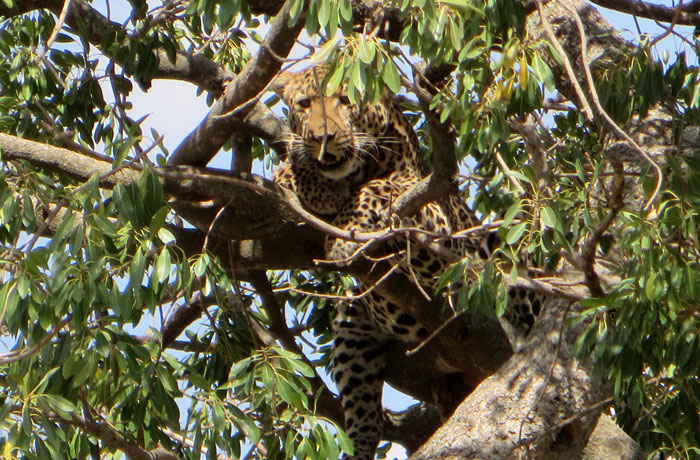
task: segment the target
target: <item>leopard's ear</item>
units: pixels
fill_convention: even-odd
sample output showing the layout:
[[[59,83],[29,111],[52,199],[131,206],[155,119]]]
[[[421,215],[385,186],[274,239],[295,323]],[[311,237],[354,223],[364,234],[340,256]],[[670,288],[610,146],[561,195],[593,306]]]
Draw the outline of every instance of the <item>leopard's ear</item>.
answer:
[[[289,71],[283,71],[278,74],[270,84],[270,89],[276,93],[281,99],[285,100],[284,94],[288,84],[292,81],[297,77],[298,73]]]

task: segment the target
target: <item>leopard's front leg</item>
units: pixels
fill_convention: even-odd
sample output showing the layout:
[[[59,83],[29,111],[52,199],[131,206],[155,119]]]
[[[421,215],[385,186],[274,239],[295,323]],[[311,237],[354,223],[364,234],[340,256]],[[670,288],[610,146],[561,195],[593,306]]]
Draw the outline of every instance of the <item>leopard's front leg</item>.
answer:
[[[342,303],[337,306],[332,323],[334,337],[333,350],[333,377],[339,392],[344,414],[346,431],[354,445],[354,454],[351,458],[345,455],[344,459],[361,460],[372,460],[381,437],[383,422],[381,398],[382,398],[383,376],[386,365],[386,335],[379,331],[368,315],[365,305],[359,301],[351,303]]]

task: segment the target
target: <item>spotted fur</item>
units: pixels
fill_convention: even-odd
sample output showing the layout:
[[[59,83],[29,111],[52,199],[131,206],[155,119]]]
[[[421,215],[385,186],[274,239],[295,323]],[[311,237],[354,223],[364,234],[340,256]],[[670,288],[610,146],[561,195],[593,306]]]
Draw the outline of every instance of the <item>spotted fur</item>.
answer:
[[[335,226],[350,231],[371,231],[387,227],[390,223],[392,204],[396,198],[427,175],[427,169],[420,156],[418,141],[410,124],[388,93],[375,104],[352,105],[340,89],[331,94],[319,94],[318,88],[325,72],[324,67],[313,67],[299,73],[284,73],[276,80],[275,89],[289,109],[291,133],[286,138],[289,154],[287,159],[275,172],[274,178],[277,183],[294,191],[308,210],[327,219]],[[372,460],[381,435],[382,421],[381,401],[386,342],[397,338],[408,344],[415,344],[427,336],[428,332],[418,321],[395,304],[372,292],[360,301],[337,304],[333,322],[333,375],[344,411],[346,429],[354,444],[354,460]],[[478,219],[462,200],[454,195],[425,205],[414,217],[403,219],[399,224],[448,236],[478,224]],[[449,262],[414,244],[409,263],[402,267],[403,273],[414,275],[427,292],[432,292],[437,280]],[[444,249],[457,252],[459,256],[489,257],[485,240],[452,240],[447,238],[440,243]],[[329,237],[326,242],[327,258],[341,261],[352,255],[359,245],[355,242]],[[406,250],[406,239],[396,238],[389,245],[389,251]],[[522,299],[515,292],[514,303]],[[364,284],[361,278],[358,283],[361,290]]]

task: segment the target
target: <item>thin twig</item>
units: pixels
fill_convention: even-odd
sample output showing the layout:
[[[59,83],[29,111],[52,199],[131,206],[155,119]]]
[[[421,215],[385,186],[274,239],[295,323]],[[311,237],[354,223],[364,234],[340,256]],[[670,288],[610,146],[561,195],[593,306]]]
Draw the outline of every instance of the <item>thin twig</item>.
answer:
[[[610,209],[606,215],[591,234],[590,237],[583,246],[581,252],[583,263],[583,270],[587,286],[593,297],[601,298],[605,298],[605,291],[601,288],[600,280],[594,268],[596,251],[600,240],[620,211],[624,206],[623,196],[624,184],[623,169],[621,164],[614,164],[615,174],[612,184],[613,188],[610,203]]]
[[[48,51],[52,46],[65,22],[65,20],[71,5],[71,0],[64,0],[63,6],[50,36],[42,50],[40,52],[35,62],[37,63],[44,60],[45,56]]]
[[[607,406],[615,400],[615,396],[611,396],[600,401],[582,410],[571,416],[564,419],[559,423],[540,432],[535,436],[528,438],[519,440],[517,447],[522,447],[533,443],[542,436],[553,434],[575,421]]]
[[[577,11],[570,11],[577,25],[580,36],[581,44],[581,52],[582,64],[589,88],[589,93],[594,104],[599,114],[616,134],[621,137],[631,145],[635,151],[651,165],[657,174],[657,181],[655,189],[643,209],[649,210],[660,191],[663,181],[663,174],[659,165],[623,130],[614,122],[601,105],[587,58],[587,38],[582,21]]]
[[[274,290],[277,292],[286,291],[309,296],[325,299],[344,301],[350,302],[353,301],[361,300],[373,291],[376,287],[382,283],[398,270],[401,266],[399,263],[395,264],[377,280],[358,294],[352,295],[336,295],[317,293],[294,288],[283,288]]]
[[[521,195],[525,195],[526,193],[525,189],[523,188],[518,179],[512,172],[511,170],[505,162],[499,152],[495,152],[495,157],[497,162],[502,170],[506,175],[513,186]]]
[[[542,25],[543,25],[545,32],[551,43],[559,55],[561,59],[567,74],[582,107],[581,111],[586,119],[591,120],[593,113],[583,90],[579,83],[576,75],[565,51],[553,32],[551,25],[544,11],[540,1],[535,1],[536,4]]]
[[[72,318],[72,314],[68,314],[65,318],[48,333],[36,344],[26,348],[8,353],[0,356],[0,365],[4,365],[16,362],[26,358],[41,350],[41,348],[49,342],[59,331],[65,327]]]

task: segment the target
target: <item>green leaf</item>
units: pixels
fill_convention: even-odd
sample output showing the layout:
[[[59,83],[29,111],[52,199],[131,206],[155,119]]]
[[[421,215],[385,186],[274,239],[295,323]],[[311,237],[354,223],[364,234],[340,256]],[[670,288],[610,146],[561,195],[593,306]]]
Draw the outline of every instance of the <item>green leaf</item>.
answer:
[[[506,236],[506,242],[511,245],[512,245],[519,241],[526,229],[528,224],[527,222],[522,222],[517,224],[510,228]]]
[[[645,293],[646,297],[650,300],[655,300],[656,296],[655,294],[656,292],[657,286],[656,282],[657,276],[655,273],[651,272],[645,282]]]
[[[208,254],[202,253],[196,260],[193,269],[196,277],[202,277],[206,271],[208,267],[210,260]]]
[[[366,37],[361,36],[357,41],[358,47],[358,56],[361,61],[366,64],[370,64],[373,60],[375,55],[375,49],[374,42],[367,40]]]
[[[340,0],[339,3],[340,14],[342,19],[347,22],[352,20],[352,4],[351,0]]]
[[[503,219],[502,228],[507,228],[520,210],[522,204],[522,200],[518,199],[510,206],[504,215]]]
[[[308,406],[305,395],[302,394],[299,389],[281,375],[279,375],[276,381],[278,392],[282,399],[297,408],[304,408]]]
[[[318,21],[320,25],[324,27],[328,25],[331,13],[331,0],[320,0],[319,2]]]
[[[149,232],[151,236],[156,232],[160,232],[164,224],[170,209],[168,206],[162,206],[154,213],[149,226]]]
[[[20,299],[24,299],[28,297],[31,291],[31,283],[29,279],[26,275],[20,275],[16,280],[16,284],[17,292],[20,298]]]
[[[328,36],[336,36],[337,31],[338,27],[339,13],[339,6],[337,0],[332,0],[334,1],[330,1],[331,7],[331,11],[330,15],[329,22],[326,29]]]
[[[163,388],[171,394],[179,394],[179,391],[176,379],[170,372],[160,365],[157,369],[158,378],[163,386]]]
[[[320,425],[316,425],[316,428],[325,448],[325,457],[330,459],[339,458],[339,451],[338,446],[334,439],[332,434],[327,430],[323,429]]]
[[[309,378],[314,377],[315,373],[312,367],[306,363],[297,359],[292,359],[288,361],[292,366],[295,370],[305,377]]]
[[[548,65],[541,58],[538,53],[534,53],[532,60],[532,67],[533,73],[537,80],[545,85],[546,91],[554,91],[554,77],[552,72]]]
[[[29,230],[33,230],[36,220],[36,216],[33,203],[29,194],[27,190],[22,190],[22,222],[25,227]]]
[[[209,391],[211,388],[211,383],[207,380],[199,373],[190,367],[188,367],[187,376],[192,384],[202,389],[202,390]]]
[[[354,446],[352,441],[345,432],[345,431],[336,427],[337,431],[336,435],[340,446],[343,451],[350,456],[354,455]]]
[[[456,21],[450,21],[449,26],[450,38],[452,46],[454,50],[461,50],[463,39],[463,33],[462,28],[460,23]]]
[[[131,196],[126,187],[121,184],[117,184],[113,190],[113,200],[119,214],[128,220],[133,222],[136,216],[134,204]]]
[[[326,62],[331,55],[337,53],[340,40],[340,37],[334,37],[323,44],[312,56],[310,60],[309,60],[311,64],[322,64]],[[329,93],[339,85],[334,85],[333,88],[328,88]],[[331,86],[329,80],[328,86]],[[337,72],[338,68],[335,68],[336,72]]]
[[[554,228],[561,231],[561,223],[556,212],[552,208],[548,206],[544,206],[540,211],[540,215],[542,222],[545,226],[550,228]]]
[[[288,22],[288,26],[294,26],[298,20],[302,13],[305,1],[303,0],[293,0],[290,9],[290,13]]]
[[[71,231],[75,220],[76,215],[72,212],[64,213],[64,217],[53,236],[52,241],[54,244],[58,244],[62,242],[63,238]]]
[[[228,405],[228,410],[235,423],[239,425],[247,437],[247,441],[253,444],[257,443],[260,439],[261,435],[260,429],[255,425],[254,421],[237,407],[233,405]]]
[[[146,266],[147,259],[144,253],[145,247],[136,252],[129,268],[129,284],[132,289],[138,289],[142,284]]]
[[[361,94],[364,92],[366,80],[361,64],[359,62],[355,62],[352,68],[351,73],[350,80],[353,84],[354,88]]]
[[[223,409],[221,405],[217,400],[212,405],[212,419],[214,426],[218,432],[224,432],[226,428],[226,417]]]
[[[175,237],[170,230],[167,229],[163,227],[158,230],[157,236],[160,239],[162,243],[168,245],[176,242],[176,238]]]
[[[171,269],[171,261],[170,252],[167,248],[163,248],[156,261],[155,265],[155,269],[156,279],[158,283],[166,282],[169,278],[170,273]]]
[[[382,76],[382,78],[385,83],[393,93],[398,93],[401,88],[401,82],[398,70],[395,64],[391,59],[387,59],[384,65],[384,70]]]
[[[327,92],[332,92],[339,88],[342,83],[344,76],[345,70],[340,62],[339,65],[336,66],[328,80],[327,87]]]
[[[53,368],[46,373],[32,391],[33,394],[39,394],[43,393],[45,389],[48,384],[50,378],[60,370],[60,368]]]

